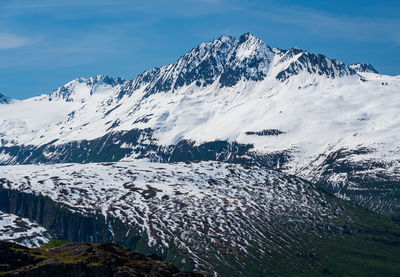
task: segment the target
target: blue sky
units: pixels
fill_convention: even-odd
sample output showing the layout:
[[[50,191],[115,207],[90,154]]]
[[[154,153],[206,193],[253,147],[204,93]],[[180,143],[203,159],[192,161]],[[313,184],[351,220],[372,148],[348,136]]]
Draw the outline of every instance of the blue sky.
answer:
[[[368,0],[302,1],[296,0],[267,1],[249,0],[245,1],[229,0],[183,0],[153,1],[115,0],[111,1],[97,0],[12,0],[1,0],[0,5],[0,93],[16,98],[21,99],[49,92],[54,89],[77,77],[101,74],[130,79],[145,70],[173,62],[183,54],[203,41],[208,41],[221,35],[231,35],[237,37],[246,32],[251,32],[271,46],[286,49],[295,46],[316,53],[321,53],[346,63],[361,62],[369,62],[383,74],[400,75],[400,0]]]

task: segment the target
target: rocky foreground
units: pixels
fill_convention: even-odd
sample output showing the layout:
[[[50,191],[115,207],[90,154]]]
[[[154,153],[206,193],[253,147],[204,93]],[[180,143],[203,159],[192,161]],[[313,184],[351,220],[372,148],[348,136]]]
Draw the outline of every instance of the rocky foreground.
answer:
[[[182,277],[186,276],[197,277],[205,276],[200,273],[185,272],[181,271],[171,264],[164,262],[158,257],[154,255],[146,256],[114,244],[69,243],[55,248],[36,248],[32,249],[9,242],[0,241],[0,276],[20,276],[29,277],[33,276],[48,277],[61,276],[76,277],[90,276],[103,277],[156,276],[177,276]]]

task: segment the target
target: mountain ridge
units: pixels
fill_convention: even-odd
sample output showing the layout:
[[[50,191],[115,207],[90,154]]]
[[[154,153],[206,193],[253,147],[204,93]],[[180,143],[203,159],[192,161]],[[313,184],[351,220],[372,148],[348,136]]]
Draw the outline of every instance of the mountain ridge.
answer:
[[[147,70],[130,80],[128,85],[121,88],[118,98],[122,98],[126,94],[131,95],[134,90],[138,90],[145,84],[146,96],[152,93],[163,92],[170,90],[175,90],[185,85],[187,86],[195,82],[198,87],[202,87],[213,84],[220,77],[219,83],[221,87],[233,87],[243,76],[248,80],[259,81],[266,77],[269,64],[274,57],[278,55],[278,64],[299,54],[299,60],[294,60],[286,69],[277,73],[276,78],[283,81],[287,80],[290,74],[296,74],[305,69],[310,73],[324,74],[328,77],[333,78],[348,75],[355,75],[357,71],[353,67],[362,72],[377,72],[370,64],[362,63],[347,65],[335,59],[330,59],[321,54],[314,54],[296,47],[286,50],[271,47],[261,40],[250,33],[245,33],[237,39],[230,36],[222,36],[212,41],[202,43],[179,58],[176,62]],[[98,78],[101,74],[86,78],[77,78],[72,81],[77,81]],[[123,85],[123,79],[118,77],[113,80]],[[252,69],[253,73],[243,71],[244,67]],[[57,90],[66,87],[62,86],[50,94],[56,94]],[[111,77],[105,76],[105,78],[114,79]],[[261,67],[257,70],[256,66]],[[182,65],[185,66],[182,71]],[[151,81],[152,77],[156,79]]]

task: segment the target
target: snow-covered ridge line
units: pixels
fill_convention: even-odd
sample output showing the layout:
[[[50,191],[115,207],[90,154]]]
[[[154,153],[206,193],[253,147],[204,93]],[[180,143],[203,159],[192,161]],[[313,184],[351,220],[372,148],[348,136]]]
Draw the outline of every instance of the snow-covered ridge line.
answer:
[[[370,64],[362,63],[353,64],[348,66],[335,59],[330,59],[320,54],[316,55],[307,51],[295,47],[288,50],[284,50],[277,48],[271,48],[264,42],[247,32],[238,39],[224,36],[209,42],[202,43],[197,47],[188,52],[180,58],[175,63],[148,70],[128,82],[121,78],[113,78],[108,76],[98,75],[87,78],[78,78],[57,89],[50,93],[49,100],[81,101],[96,91],[111,89],[118,86],[120,99],[124,94],[132,94],[134,90],[144,89],[148,94],[178,89],[195,83],[199,87],[205,87],[217,81],[221,87],[231,87],[238,83],[241,79],[259,81],[272,74],[279,80],[285,80],[299,73],[304,70],[331,78],[354,74],[358,72],[371,72],[378,73]],[[271,63],[274,59],[280,66],[280,72],[271,69]],[[104,86],[101,90],[96,86]],[[80,94],[75,95],[79,90]],[[89,90],[84,92],[81,90]]]
[[[85,101],[86,99],[94,94],[102,94],[120,90],[126,82],[123,78],[114,78],[107,76],[101,75],[97,75],[92,77],[86,78],[78,78],[55,90],[49,94],[49,101],[54,101],[61,100],[69,102],[76,101]]]
[[[357,72],[371,73],[375,73],[379,74],[379,73],[371,64],[367,63],[356,63],[349,65],[349,67]]]
[[[205,87],[217,82],[219,87],[232,87],[242,80],[253,81],[262,81],[269,75],[279,80],[284,81],[302,71],[306,71],[311,74],[323,75],[329,78],[333,78],[356,74],[355,70],[334,59],[329,59],[321,54],[315,55],[307,51],[296,48],[285,50],[270,47],[264,42],[247,32],[238,39],[223,36],[213,41],[201,44],[187,53],[174,63],[146,71],[135,78],[121,91],[119,98],[126,94],[130,95],[137,90],[144,89],[147,96],[153,93],[179,90],[177,89],[194,84],[198,87]]]

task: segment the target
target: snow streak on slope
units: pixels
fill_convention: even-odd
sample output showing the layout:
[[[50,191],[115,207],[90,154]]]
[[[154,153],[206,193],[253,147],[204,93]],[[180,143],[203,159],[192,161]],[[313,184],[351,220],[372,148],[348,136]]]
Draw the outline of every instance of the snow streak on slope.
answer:
[[[49,241],[51,237],[47,230],[36,223],[23,218],[21,218],[15,215],[4,213],[0,211],[0,240],[12,241],[25,246],[30,247],[38,247],[43,244]]]
[[[297,240],[293,233],[333,233],[340,230],[332,227],[332,220],[340,214],[342,208],[328,199],[313,186],[301,180],[278,172],[257,167],[245,167],[238,165],[213,162],[162,164],[136,161],[132,162],[93,164],[28,165],[3,167],[0,182],[4,189],[12,189],[48,196],[55,201],[69,205],[73,210],[86,215],[100,213],[109,218],[118,218],[132,227],[143,231],[148,236],[148,244],[164,251],[174,245],[188,252],[191,258],[198,264],[209,267],[210,261],[225,261],[224,255],[235,253],[235,263],[243,264],[242,257],[248,257],[250,251],[255,251],[261,260],[269,250],[285,253],[288,241]],[[111,231],[113,221],[109,222]]]

